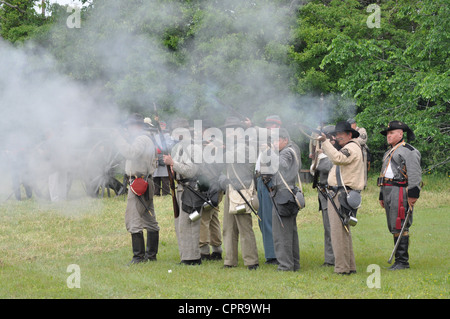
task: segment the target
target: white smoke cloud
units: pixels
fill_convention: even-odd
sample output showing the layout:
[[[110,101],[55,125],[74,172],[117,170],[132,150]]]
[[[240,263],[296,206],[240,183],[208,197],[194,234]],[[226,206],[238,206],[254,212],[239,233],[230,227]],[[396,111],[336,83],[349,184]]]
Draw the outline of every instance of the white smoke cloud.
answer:
[[[46,174],[59,170],[79,173],[88,158],[89,150],[108,133],[104,130],[94,131],[92,127],[113,128],[132,111],[139,111],[148,117],[153,111],[153,101],[176,112],[175,116],[195,116],[212,119],[219,126],[228,115],[236,115],[223,104],[227,104],[243,116],[250,116],[255,124],[259,124],[270,114],[279,114],[286,125],[301,122],[311,125],[327,120],[338,103],[336,96],[325,96],[325,108],[317,97],[300,97],[292,93],[292,70],[286,65],[271,60],[269,52],[276,51],[278,55],[286,55],[290,39],[290,28],[296,16],[290,2],[261,0],[250,1],[232,0],[198,2],[204,14],[184,12],[177,2],[146,0],[136,5],[134,1],[98,0],[79,29],[69,29],[64,18],[56,24],[50,35],[51,43],[48,49],[41,49],[38,43],[28,43],[20,48],[14,48],[0,40],[0,133],[1,150],[25,149],[35,158],[27,172],[34,180],[46,180]],[[178,51],[171,50],[161,42],[168,30],[182,30],[195,26],[195,34],[181,43]],[[6,174],[11,171],[11,153],[2,152],[0,168]],[[51,152],[44,155],[37,149],[52,134]],[[217,98],[226,103],[217,103]]]
[[[13,47],[0,39],[0,57],[2,61],[0,68],[0,144],[1,148],[0,167],[3,177],[0,189],[7,194],[16,188],[9,179],[24,179],[34,187],[34,191],[46,199],[50,195],[48,187],[48,177],[57,172],[73,177],[85,170],[90,149],[103,138],[109,138],[107,128],[117,127],[123,117],[115,106],[101,97],[92,86],[86,87],[57,72],[54,60],[48,55],[30,44],[20,49]]]

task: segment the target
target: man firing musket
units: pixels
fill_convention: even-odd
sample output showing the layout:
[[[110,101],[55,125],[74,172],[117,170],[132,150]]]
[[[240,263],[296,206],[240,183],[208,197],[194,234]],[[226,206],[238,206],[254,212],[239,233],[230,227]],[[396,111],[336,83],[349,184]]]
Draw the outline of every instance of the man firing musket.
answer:
[[[174,174],[171,167],[169,167],[171,166],[166,164],[167,174],[168,174],[169,184],[172,200],[173,210],[174,216],[176,219],[179,215],[180,210],[176,195],[176,191]],[[157,104],[153,103],[155,114],[155,118],[156,126],[158,130],[160,138],[162,149],[163,147],[163,156],[169,154],[169,148],[166,142],[166,140],[161,127],[161,123],[160,123],[156,105]]]
[[[162,196],[171,195],[170,181],[169,176],[169,172],[163,160],[163,155],[167,155],[170,151],[175,143],[174,142],[166,128],[167,126],[165,122],[161,121],[157,121],[161,130],[158,129],[157,134],[152,135],[157,149],[158,165],[153,178],[155,186],[155,196]]]
[[[266,117],[264,124],[265,127],[257,128],[261,131],[265,129],[268,136],[266,144],[262,144],[259,149],[259,155],[255,166],[255,170],[258,201],[259,202],[258,215],[260,216],[259,225],[263,239],[264,252],[266,260],[266,264],[278,264],[275,253],[273,240],[272,223],[273,198],[271,188],[271,175],[265,174],[264,170],[268,164],[261,161],[262,157],[266,156],[268,152],[271,152],[271,140],[269,140],[271,130],[279,129],[282,124],[281,118],[277,115],[270,115]],[[278,213],[277,215],[282,226],[283,225]]]
[[[196,152],[202,152],[196,144],[184,139],[185,135],[182,133],[190,134],[189,122],[185,119],[180,118],[174,120],[172,124],[172,137],[180,140],[172,149],[172,155],[164,155],[164,162],[175,172],[174,176],[177,182],[176,199],[180,209],[179,215],[175,217],[175,229],[178,242],[179,252],[181,263],[187,265],[198,265],[202,263],[199,244],[200,236],[200,228],[202,209],[206,199],[198,192],[197,185],[199,164],[194,163],[194,157]]]
[[[269,167],[266,169],[274,171],[271,180],[273,192],[270,194],[273,195],[272,224],[274,247],[276,256],[278,263],[278,270],[283,271],[298,271],[300,268],[300,257],[297,224],[297,212],[305,206],[304,197],[302,193],[300,177],[298,171],[301,166],[300,151],[297,145],[291,141],[288,131],[282,127],[279,131],[279,139],[273,141],[274,148],[272,150],[278,157],[278,167]],[[299,187],[295,186],[297,181],[299,182]]]
[[[130,177],[130,190],[127,197],[127,205],[125,213],[125,220],[127,231],[131,233],[133,257],[130,263],[135,264],[150,260],[156,260],[159,242],[159,227],[154,210],[153,199],[153,191],[154,187],[152,179],[152,175],[156,167],[156,149],[152,141],[145,130],[147,126],[142,115],[138,114],[132,114],[125,123],[129,134],[128,140],[123,137],[119,132],[116,132],[115,143],[119,151],[126,158],[125,169],[125,173]],[[147,229],[147,249],[145,243],[143,229]]]
[[[226,145],[225,154],[225,158],[231,158],[230,162],[226,162],[226,173],[219,178],[220,187],[225,191],[223,222],[223,236],[226,255],[224,262],[224,268],[236,267],[238,263],[238,240],[241,239],[242,255],[244,260],[244,264],[250,271],[259,268],[258,252],[252,224],[251,208],[245,202],[236,190],[237,188],[249,199],[254,195],[254,186],[253,175],[254,165],[249,161],[248,143],[242,142],[245,151],[240,154],[236,153],[240,146],[234,147],[235,145]],[[234,129],[246,127],[237,117],[228,117],[222,127],[227,135],[233,135],[237,137],[238,143],[244,140],[243,135],[243,130]],[[233,160],[240,155],[244,157],[242,161]]]
[[[200,231],[200,239],[199,244],[202,260],[222,260],[222,233],[218,207],[223,197],[223,192],[219,184],[218,179],[224,169],[224,164],[219,161],[203,161],[198,176],[199,191],[203,193],[207,200],[202,209]],[[214,144],[216,138],[213,134],[205,136],[205,131],[213,127],[211,122],[207,119],[202,119],[202,136],[196,138],[201,138],[203,149],[208,151],[211,157],[219,154],[218,146],[223,146],[223,143]]]
[[[324,230],[324,261],[323,266],[334,266],[335,259],[331,242],[330,227],[327,200],[328,202],[327,185],[328,174],[333,165],[328,156],[323,151],[320,143],[316,140],[316,144],[314,148],[314,162],[311,166],[311,173],[314,177],[312,187],[318,189],[318,197],[319,209],[322,213],[322,217]],[[329,125],[322,128],[322,132],[327,135],[335,130],[334,125]],[[331,143],[334,143],[334,140],[330,140]]]
[[[335,258],[335,267],[334,271],[339,274],[344,274],[348,275],[356,272],[356,267],[351,236],[350,227],[343,227],[340,210],[350,207],[356,210],[355,203],[351,203],[350,200],[355,195],[360,197],[359,193],[364,187],[364,165],[360,146],[356,139],[360,135],[346,122],[338,122],[333,133],[336,137],[335,139],[341,148],[338,151],[323,132],[319,139],[322,143],[322,147],[324,152],[334,164],[329,173],[328,178],[328,191],[333,192],[332,200],[329,196],[328,205],[332,245]],[[348,215],[348,221],[355,221],[355,216]]]

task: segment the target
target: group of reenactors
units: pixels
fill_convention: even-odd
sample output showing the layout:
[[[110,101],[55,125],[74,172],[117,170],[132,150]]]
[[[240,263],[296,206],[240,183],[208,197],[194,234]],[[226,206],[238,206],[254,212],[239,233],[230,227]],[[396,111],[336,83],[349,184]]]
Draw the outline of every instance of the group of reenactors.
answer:
[[[258,131],[278,129],[278,137],[258,149],[258,159],[255,163],[249,160],[246,148],[244,161],[197,163],[192,159],[198,148],[211,145],[212,141],[202,141],[201,145],[193,143],[187,145],[174,136],[149,133],[149,125],[140,114],[132,114],[126,124],[128,134],[126,138],[118,133],[116,137],[116,146],[126,160],[125,168],[130,187],[125,214],[126,227],[132,238],[132,264],[155,260],[158,252],[159,230],[153,199],[155,186],[153,177],[158,166],[165,168],[176,182],[176,189],[172,192],[177,204],[174,222],[181,264],[198,265],[205,260],[223,260],[224,268],[237,267],[240,243],[243,262],[248,269],[253,270],[259,267],[258,251],[253,226],[252,213],[256,214],[261,232],[266,263],[277,265],[279,271],[298,271],[300,267],[300,256],[297,226],[297,214],[305,205],[300,175],[301,162],[300,149],[292,142],[278,115],[266,117],[265,127],[257,127]],[[367,185],[367,135],[365,130],[356,126],[355,120],[350,120],[323,127],[311,140],[310,150],[313,161],[311,172],[314,176],[313,186],[318,190],[319,208],[322,212],[324,229],[324,266],[333,266],[336,273],[348,275],[357,272],[352,242],[351,227],[357,224],[356,213],[361,204],[361,193]],[[395,248],[395,263],[391,266],[392,270],[408,268],[409,229],[412,219],[412,209],[420,194],[421,182],[420,152],[405,141],[404,133],[410,141],[414,139],[413,131],[403,122],[393,121],[380,133],[385,135],[390,146],[383,158],[383,163],[378,183],[380,187],[380,205],[385,209],[389,231],[393,234]],[[227,128],[248,128],[253,123],[229,116],[221,128],[225,133]],[[172,129],[181,128],[192,130],[186,118],[172,121]],[[279,164],[275,171],[263,158],[276,153]],[[222,144],[222,153],[236,152],[236,148]],[[219,204],[223,200],[223,221],[219,220]],[[238,134],[244,130],[234,130],[232,134]],[[144,228],[147,234],[146,243],[144,237]]]
[[[233,140],[241,141],[243,148],[210,139],[195,143],[183,141],[183,135],[174,134],[177,130],[194,131],[185,118],[176,119],[171,123],[172,135],[160,121],[157,132],[150,119],[133,113],[125,123],[126,133],[118,130],[113,134],[116,148],[125,159],[125,174],[129,186],[125,216],[126,229],[131,235],[133,257],[130,264],[157,260],[160,228],[156,216],[153,197],[157,195],[172,195],[174,222],[181,264],[198,265],[205,260],[223,260],[224,268],[237,267],[240,253],[246,267],[252,271],[260,266],[252,214],[256,215],[263,242],[265,263],[276,265],[279,271],[297,271],[301,268],[297,222],[298,212],[306,206],[299,172],[302,165],[299,147],[291,140],[278,115],[267,116],[263,127],[254,126],[250,120],[243,121],[236,117],[228,117],[220,128],[225,136],[233,133]],[[370,162],[365,129],[357,126],[355,120],[351,119],[322,127],[310,136],[309,156],[312,160],[313,188],[317,188],[319,208],[322,212],[324,232],[324,266],[332,266],[337,274],[351,274],[357,272],[350,229],[357,224],[357,212],[361,205],[361,195],[367,184],[367,173]],[[385,136],[390,147],[383,156],[381,172],[378,180],[380,205],[385,209],[388,228],[394,240],[395,263],[389,268],[393,270],[409,268],[409,228],[412,223],[413,207],[420,194],[421,180],[420,152],[408,143],[415,138],[413,131],[403,122],[391,121],[380,133]],[[263,144],[258,144],[256,162],[250,158],[249,146],[243,130],[254,127],[259,135],[273,137]],[[222,161],[195,161],[193,156],[210,147],[224,156]],[[219,216],[219,206],[223,201],[223,220]],[[203,130],[213,126],[203,120]],[[277,158],[278,166],[274,166],[270,159]],[[277,135],[268,134],[276,128]]]

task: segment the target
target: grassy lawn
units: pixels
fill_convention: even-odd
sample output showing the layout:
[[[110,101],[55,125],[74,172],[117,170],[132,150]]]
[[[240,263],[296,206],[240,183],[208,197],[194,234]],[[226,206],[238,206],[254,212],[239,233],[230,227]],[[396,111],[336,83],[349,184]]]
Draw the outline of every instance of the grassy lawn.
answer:
[[[350,298],[373,299],[384,298],[449,299],[449,239],[450,177],[424,176],[425,186],[415,209],[414,223],[411,229],[410,261],[411,269],[402,271],[389,271],[387,261],[393,248],[392,236],[388,233],[384,211],[378,204],[378,191],[374,176],[370,181],[370,186],[363,192],[363,205],[358,214],[358,225],[352,229],[353,242],[358,273],[351,276],[340,276],[333,273],[333,268],[319,267],[323,262],[323,229],[321,215],[317,208],[316,191],[311,188],[311,184],[304,185],[308,206],[299,213],[298,220],[300,246],[301,270],[297,272],[276,272],[276,266],[264,264],[264,253],[261,234],[254,216],[254,227],[259,251],[260,267],[257,271],[249,271],[243,264],[241,258],[239,268],[223,269],[223,262],[205,262],[200,266],[189,266],[179,265],[178,249],[174,229],[170,197],[155,198],[157,218],[161,228],[158,262],[127,266],[131,256],[131,239],[125,229],[123,216],[126,204],[125,197],[97,199],[85,198],[75,182],[69,201],[61,203],[51,203],[33,199],[20,202],[10,199],[0,205],[0,298],[162,298],[167,299],[190,298],[194,299],[251,298],[289,299],[300,298]],[[366,281],[374,273],[367,271],[369,264],[380,266],[380,288],[369,288]],[[80,288],[69,288],[67,282],[73,271],[66,271],[71,264],[79,265],[80,272]]]

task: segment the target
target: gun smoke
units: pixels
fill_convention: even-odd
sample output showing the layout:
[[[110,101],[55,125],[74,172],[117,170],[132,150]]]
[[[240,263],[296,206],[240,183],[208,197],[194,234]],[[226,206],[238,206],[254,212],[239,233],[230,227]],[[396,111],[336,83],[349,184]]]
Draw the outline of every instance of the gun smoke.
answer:
[[[232,0],[199,2],[201,9],[208,13],[197,20],[191,18],[196,14],[185,14],[176,1],[141,1],[139,5],[128,5],[128,1],[96,1],[87,19],[82,21],[80,29],[68,29],[64,21],[60,21],[51,32],[51,44],[45,50],[37,43],[26,43],[17,49],[0,40],[0,111],[1,149],[0,172],[5,179],[0,188],[1,198],[6,198],[12,190],[10,179],[17,171],[34,183],[44,184],[39,190],[45,193],[49,176],[57,172],[73,174],[69,179],[83,174],[91,150],[99,141],[109,138],[108,129],[117,128],[130,112],[138,112],[149,117],[153,112],[153,102],[166,111],[163,120],[170,123],[172,118],[185,117],[192,120],[210,118],[217,127],[223,124],[226,117],[233,114],[231,108],[243,118],[248,117],[257,125],[262,123],[265,117],[277,113],[296,138],[301,138],[294,125],[300,122],[313,127],[339,114],[342,118],[353,116],[355,111],[352,103],[334,95],[326,95],[322,101],[317,91],[306,97],[292,94],[292,75],[289,67],[271,60],[267,52],[287,57],[290,40],[290,27],[295,20],[295,11],[290,5],[292,1],[242,1]],[[183,47],[177,52],[163,45],[160,40],[167,30],[182,29],[195,23],[196,34],[179,45]],[[102,171],[102,167],[95,167],[96,172]]]

